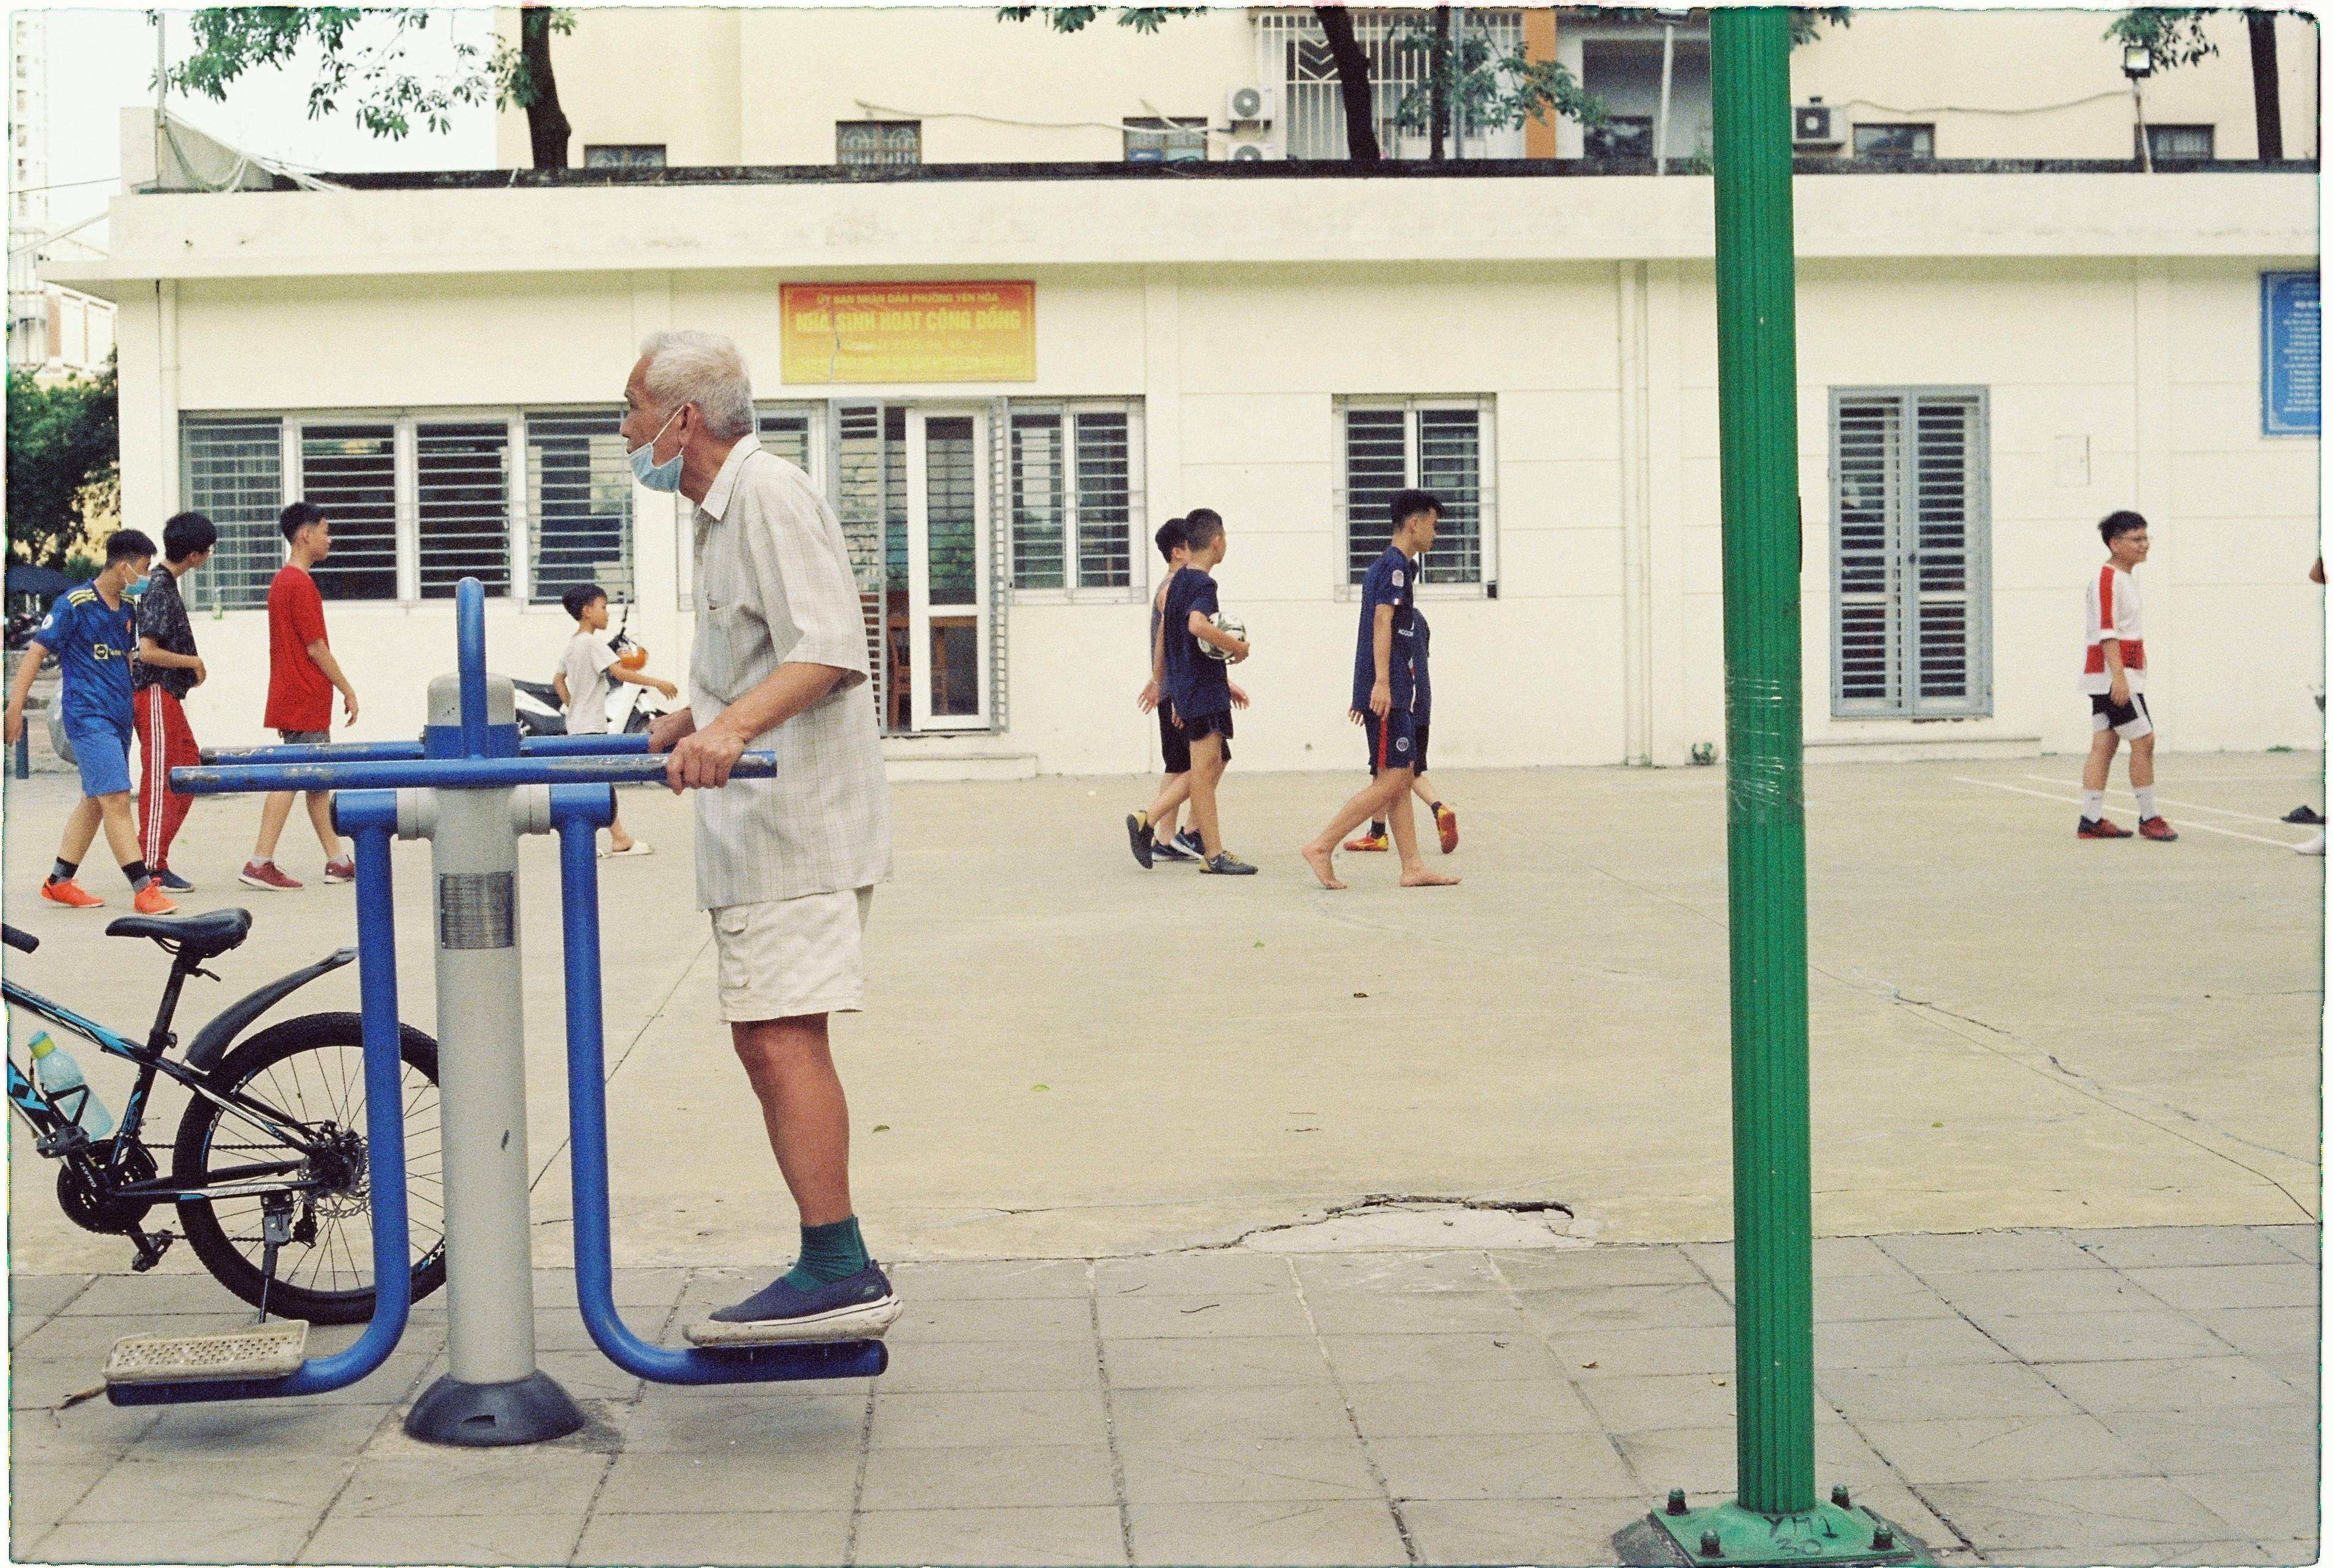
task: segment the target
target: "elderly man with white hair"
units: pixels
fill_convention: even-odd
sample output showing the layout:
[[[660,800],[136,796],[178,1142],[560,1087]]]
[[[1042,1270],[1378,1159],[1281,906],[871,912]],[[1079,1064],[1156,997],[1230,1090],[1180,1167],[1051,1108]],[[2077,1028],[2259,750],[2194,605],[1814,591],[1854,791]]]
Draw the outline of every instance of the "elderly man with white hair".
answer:
[[[898,1315],[901,1305],[861,1240],[850,1190],[848,1104],[829,1048],[828,1014],[863,1006],[862,934],[875,884],[889,877],[891,858],[886,786],[859,599],[839,520],[799,468],[761,449],[747,368],[732,340],[708,332],[668,331],[648,337],[628,381],[621,432],[640,484],[689,498],[693,510],[696,626],[686,707],[657,722],[649,737],[674,790],[695,789],[698,904],[709,912],[716,950],[720,1010],[760,1106],[780,1171],[799,1210],[802,1241],[793,1267],[763,1290],[686,1330],[697,1343],[879,1336]],[[730,779],[746,750],[774,751],[778,765],[772,779]]]

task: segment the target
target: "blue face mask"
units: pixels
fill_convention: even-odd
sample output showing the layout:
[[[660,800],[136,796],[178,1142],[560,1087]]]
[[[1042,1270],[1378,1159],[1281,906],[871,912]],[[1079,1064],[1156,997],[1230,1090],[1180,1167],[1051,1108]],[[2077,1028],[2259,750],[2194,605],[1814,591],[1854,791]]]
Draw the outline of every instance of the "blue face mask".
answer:
[[[656,464],[653,456],[654,447],[678,412],[677,408],[649,442],[628,454],[630,466],[638,483],[648,491],[669,493],[678,492],[685,453],[677,453],[663,464]]]

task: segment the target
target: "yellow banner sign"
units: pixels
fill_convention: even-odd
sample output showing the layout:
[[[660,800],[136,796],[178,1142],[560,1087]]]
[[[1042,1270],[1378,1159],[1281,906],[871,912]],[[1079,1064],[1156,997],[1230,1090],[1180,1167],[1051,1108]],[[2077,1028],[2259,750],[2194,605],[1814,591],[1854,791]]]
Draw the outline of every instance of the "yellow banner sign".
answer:
[[[788,384],[872,383],[896,384],[1032,381],[1036,378],[1033,282],[957,283],[782,284],[781,289],[782,377]]]

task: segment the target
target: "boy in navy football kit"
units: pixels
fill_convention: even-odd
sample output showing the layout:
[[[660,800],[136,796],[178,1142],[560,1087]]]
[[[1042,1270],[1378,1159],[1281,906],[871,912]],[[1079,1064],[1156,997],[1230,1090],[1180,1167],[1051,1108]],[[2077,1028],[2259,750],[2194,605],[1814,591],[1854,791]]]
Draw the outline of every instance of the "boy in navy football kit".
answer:
[[[43,900],[72,908],[98,907],[105,902],[79,885],[76,872],[101,824],[110,849],[133,891],[133,907],[141,914],[168,914],[178,908],[154,882],[142,857],[130,796],[130,752],[134,729],[130,664],[138,647],[137,617],[128,589],[145,576],[156,550],[150,539],[138,531],[121,530],[108,539],[104,569],[91,582],[59,597],[25,652],[7,699],[3,739],[12,746],[22,733],[24,704],[34,680],[49,653],[57,655],[62,669],[61,715],[80,773],[82,798],[68,817],[55,866],[40,889]]]
[[[2149,547],[2146,521],[2136,512],[2117,511],[2098,524],[2110,557],[2086,588],[2086,657],[2080,688],[2090,699],[2094,736],[2083,774],[2079,838],[2120,838],[2133,836],[2104,817],[2105,791],[2118,738],[2129,739],[2128,779],[2137,799],[2139,836],[2155,841],[2172,842],[2178,837],[2158,810],[2154,794],[2154,731],[2143,694],[2146,664],[2140,623],[2141,606],[2132,570],[2146,560]]]
[[[1191,758],[1189,738],[1166,688],[1166,631],[1165,605],[1175,578],[1188,563],[1189,545],[1183,518],[1172,518],[1158,530],[1154,539],[1169,569],[1154,596],[1149,626],[1149,676],[1138,696],[1138,710],[1157,714],[1163,775],[1158,793],[1147,809],[1131,814],[1127,822],[1137,861],[1147,870],[1157,859],[1204,863],[1206,858],[1201,840],[1192,829],[1176,830],[1176,817],[1189,796]],[[1246,707],[1249,699],[1237,684],[1225,682],[1234,709]]]
[[[1440,850],[1445,856],[1455,852],[1460,837],[1455,812],[1441,801],[1427,775],[1432,700],[1430,680],[1427,674],[1428,630],[1423,615],[1412,613],[1415,623],[1416,698],[1415,702],[1416,756],[1411,794],[1428,807],[1435,825]],[[1384,817],[1373,817],[1365,831],[1341,846],[1347,852],[1383,852],[1391,847]],[[1360,673],[1357,667],[1355,704],[1349,716],[1354,724],[1366,726],[1366,712],[1360,689]],[[1424,492],[1403,492],[1393,502],[1394,510],[1434,500]],[[1374,747],[1369,764],[1373,779],[1379,770]],[[1397,515],[1391,520],[1397,531],[1406,520]]]
[[[1333,855],[1342,835],[1367,819],[1383,815],[1401,859],[1401,886],[1454,885],[1459,878],[1427,870],[1417,850],[1410,796],[1417,774],[1422,731],[1418,712],[1421,695],[1427,691],[1426,627],[1414,604],[1417,560],[1432,544],[1438,521],[1439,503],[1426,492],[1404,490],[1392,499],[1393,539],[1365,580],[1358,632],[1351,707],[1360,716],[1368,737],[1373,776],[1370,784],[1348,802],[1301,853],[1324,888],[1339,891],[1346,886],[1333,872]]]
[[[1229,664],[1243,661],[1251,652],[1247,642],[1214,624],[1221,605],[1212,570],[1225,556],[1227,544],[1222,518],[1203,507],[1185,518],[1188,561],[1168,582],[1162,607],[1165,688],[1190,750],[1189,795],[1192,820],[1204,849],[1203,873],[1234,875],[1253,875],[1257,868],[1224,850],[1216,804],[1216,788],[1232,756],[1234,693],[1227,674]],[[1137,860],[1147,867],[1155,846],[1146,813],[1128,818]]]

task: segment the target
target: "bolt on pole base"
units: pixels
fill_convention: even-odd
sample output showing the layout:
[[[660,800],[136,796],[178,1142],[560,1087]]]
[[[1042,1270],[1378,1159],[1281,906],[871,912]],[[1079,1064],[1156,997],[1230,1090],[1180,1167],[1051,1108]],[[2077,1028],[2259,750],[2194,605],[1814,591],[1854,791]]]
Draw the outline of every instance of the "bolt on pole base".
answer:
[[[403,1424],[408,1435],[418,1440],[452,1446],[480,1447],[516,1446],[555,1439],[581,1429],[587,1423],[583,1411],[558,1382],[539,1371],[518,1382],[504,1383],[463,1383],[441,1375],[413,1405]]]
[[[1867,1508],[1844,1502],[1841,1488],[1831,1502],[1782,1515],[1764,1515],[1733,1501],[1715,1506],[1684,1510],[1682,1493],[1672,1492],[1667,1509],[1656,1510],[1614,1537],[1622,1561],[1637,1568],[1763,1568],[1788,1563],[1898,1568],[1898,1564],[1928,1568],[1934,1561],[1924,1544]]]

